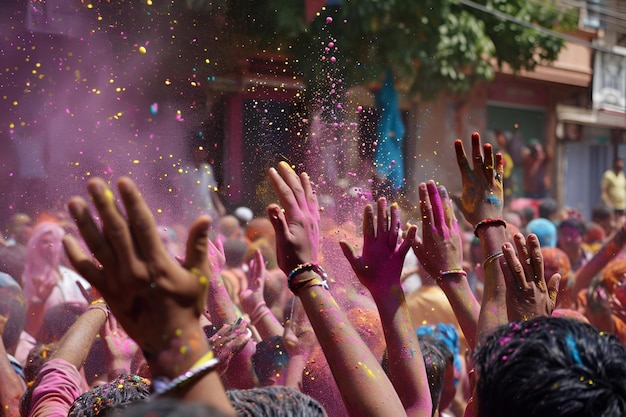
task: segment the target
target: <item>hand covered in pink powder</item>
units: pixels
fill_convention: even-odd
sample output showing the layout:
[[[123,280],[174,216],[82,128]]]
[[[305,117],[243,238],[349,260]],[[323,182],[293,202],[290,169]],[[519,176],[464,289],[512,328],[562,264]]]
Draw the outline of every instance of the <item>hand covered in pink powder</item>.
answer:
[[[492,145],[487,143],[483,145],[484,159],[481,153],[481,141],[478,133],[473,133],[471,138],[472,148],[473,170],[470,166],[461,140],[455,140],[455,148],[457,161],[460,171],[463,186],[460,207],[467,221],[474,225],[485,219],[502,219],[503,205],[503,194],[502,177],[504,170],[504,162],[501,154],[495,154],[495,165]]]
[[[376,228],[374,218],[373,207],[369,204],[365,206],[363,217],[363,249],[361,257],[356,256],[354,247],[342,240],[340,245],[345,256],[351,265],[359,280],[374,295],[381,290],[385,292],[394,287],[400,290],[400,280],[404,259],[413,242],[417,230],[414,225],[409,228],[406,239],[401,238],[400,210],[396,203],[392,204],[388,215],[387,208],[387,202],[385,198],[379,198],[377,202],[377,209]]]
[[[264,287],[268,274],[265,265],[265,261],[261,252],[258,248],[255,252],[254,257],[249,264],[249,272],[248,276],[249,286],[240,293],[240,298],[243,309],[248,315],[252,315],[256,307],[260,304],[264,302]]]
[[[247,327],[247,322],[241,318],[229,325],[225,324],[209,340],[215,354],[220,360],[219,368],[220,374],[224,373],[227,369],[234,354],[242,350],[251,338],[252,334]]]
[[[506,286],[506,302],[509,321],[528,320],[538,316],[550,316],[555,307],[561,276],[557,273],[548,278],[544,276],[543,258],[538,238],[532,233],[525,239],[521,233],[516,233],[514,237],[515,248],[508,242],[504,244],[502,249],[504,256],[497,259],[504,274]]]
[[[317,263],[320,238],[320,231],[319,224],[320,218],[317,198],[307,174],[303,173],[299,175],[285,162],[281,161],[276,169],[272,168],[269,171],[269,177],[283,210],[277,204],[271,204],[268,208],[268,215],[276,233],[276,244],[278,264],[287,275],[300,264],[309,263]]]
[[[139,346],[133,341],[119,324],[113,314],[109,314],[109,316],[103,331],[105,358],[109,377],[115,377],[121,374],[129,374],[131,369],[131,363],[139,350]]]
[[[416,238],[413,247],[415,253],[425,270],[435,279],[439,278],[442,272],[457,270],[462,270],[463,258],[461,236],[451,201],[446,190],[443,186],[438,188],[432,179],[427,184],[421,183],[419,187],[420,206],[422,218],[422,239]]]

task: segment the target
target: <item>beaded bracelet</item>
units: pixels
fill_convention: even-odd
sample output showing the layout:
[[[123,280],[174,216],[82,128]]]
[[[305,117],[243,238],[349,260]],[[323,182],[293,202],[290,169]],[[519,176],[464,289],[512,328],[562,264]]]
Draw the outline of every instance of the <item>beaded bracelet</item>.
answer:
[[[483,269],[485,269],[487,265],[488,265],[497,259],[505,255],[503,253],[502,251],[498,251],[488,255],[485,258],[482,265],[483,265]]]
[[[474,234],[477,238],[478,236],[478,229],[485,226],[502,226],[506,229],[506,222],[502,219],[497,218],[495,219],[488,219],[490,218],[479,221],[475,226],[474,229]]]
[[[200,378],[205,375],[217,366],[219,359],[215,357],[213,351],[211,350],[204,355],[187,371],[172,380],[164,377],[158,377],[153,379],[153,383],[154,395],[159,396],[163,395],[175,389],[180,388]]]
[[[299,290],[303,288],[315,286],[323,286],[326,290],[330,290],[327,282],[328,276],[326,272],[319,264],[313,263],[304,263],[296,266],[288,275],[288,288],[296,295]],[[293,278],[306,271],[311,271],[317,274],[321,279],[314,277],[297,283],[293,283]]]
[[[449,275],[457,275],[455,274],[461,275],[467,277],[467,274],[465,270],[461,269],[450,269],[452,270],[441,271],[439,275],[439,279],[443,279],[445,277]]]

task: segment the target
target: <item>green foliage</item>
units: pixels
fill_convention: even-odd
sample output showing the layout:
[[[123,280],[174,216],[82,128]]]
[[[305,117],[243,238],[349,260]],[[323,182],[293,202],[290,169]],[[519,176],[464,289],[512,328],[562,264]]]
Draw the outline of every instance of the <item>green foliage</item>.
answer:
[[[379,79],[385,68],[392,68],[396,77],[410,84],[413,92],[419,93],[425,98],[430,98],[444,90],[459,93],[469,90],[477,81],[492,79],[495,73],[490,61],[493,57],[499,65],[508,64],[514,71],[534,69],[537,64],[554,61],[564,44],[563,40],[553,36],[462,4],[455,0],[343,0],[336,6],[325,6],[311,23],[305,21],[304,0],[222,0],[222,6],[233,29],[242,32],[257,42],[260,49],[280,47],[291,54],[300,71],[314,88],[317,84],[326,82],[330,72],[343,70],[344,86],[370,83]],[[558,30],[574,27],[577,20],[577,13],[552,0],[476,0],[478,4],[511,16],[516,20]],[[337,49],[325,50],[329,41],[334,41]],[[328,60],[332,55],[337,60],[333,67]]]

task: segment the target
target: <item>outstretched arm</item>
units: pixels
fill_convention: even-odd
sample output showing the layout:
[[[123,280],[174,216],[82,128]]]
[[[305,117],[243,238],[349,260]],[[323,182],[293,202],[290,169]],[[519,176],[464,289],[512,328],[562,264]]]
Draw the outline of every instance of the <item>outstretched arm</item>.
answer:
[[[317,267],[319,240],[319,209],[316,196],[312,189],[308,174],[302,173],[299,177],[286,162],[281,162],[277,169],[270,169],[269,176],[284,211],[276,204],[268,206],[268,214],[276,232],[278,262],[282,270],[290,276],[289,283],[292,290],[300,299],[326,357],[347,409],[354,416],[399,416],[406,415],[401,401],[377,360],[371,353],[325,286],[325,274]]]
[[[88,189],[102,222],[102,230],[98,227],[84,200],[79,197],[72,198],[68,206],[83,238],[101,266],[96,266],[72,237],[66,235],[64,243],[69,259],[78,272],[97,288],[122,326],[141,348],[148,363],[155,382],[160,381],[164,391],[182,398],[211,405],[232,415],[236,414],[229,402],[214,366],[210,349],[199,320],[205,305],[208,282],[213,273],[208,256],[208,231],[211,219],[201,216],[190,227],[184,267],[168,256],[158,234],[155,221],[133,180],[122,176],[117,183],[127,217],[123,216],[112,192],[102,179],[89,180]],[[177,378],[191,369],[195,376],[180,384],[175,384]]]
[[[503,204],[503,189],[502,185],[503,161],[501,153],[494,156],[492,146],[488,143],[483,146],[484,158],[481,149],[481,143],[479,133],[473,133],[471,138],[473,170],[470,166],[462,142],[457,139],[455,146],[457,161],[460,171],[463,187],[460,207],[467,221],[474,226],[476,235],[480,241],[483,253],[484,289],[484,294],[478,323],[476,340],[480,340],[482,336],[490,333],[500,325],[507,323],[506,296],[504,277],[501,269],[495,262],[502,254],[502,246],[505,241],[505,230],[506,224],[502,218]]]
[[[399,207],[393,203],[388,214],[386,198],[380,198],[377,203],[377,218],[375,222],[372,205],[367,205],[364,210],[363,221],[363,232],[364,236],[362,256],[356,256],[354,248],[346,242],[340,242],[343,251],[360,281],[371,293],[376,304],[380,315],[388,351],[390,380],[403,403],[408,416],[431,416],[433,408],[424,364],[416,333],[411,320],[400,280],[404,259],[415,237],[416,227],[410,226],[406,239],[402,240],[400,236],[401,229]]]
[[[432,180],[426,184],[420,183],[419,191],[422,220],[422,239],[416,238],[413,248],[416,255],[424,268],[437,282],[447,297],[469,345],[473,349],[476,343],[476,332],[480,309],[480,305],[474,296],[468,283],[466,274],[462,267],[462,246],[459,228],[450,199],[444,187],[438,188]]]

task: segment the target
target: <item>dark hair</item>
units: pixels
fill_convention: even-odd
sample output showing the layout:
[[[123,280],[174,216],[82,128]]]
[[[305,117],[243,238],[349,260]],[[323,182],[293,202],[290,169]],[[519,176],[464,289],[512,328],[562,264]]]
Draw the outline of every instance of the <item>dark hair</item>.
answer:
[[[611,217],[612,211],[607,206],[603,205],[597,205],[593,207],[591,216],[591,220],[595,222],[610,219]]]
[[[281,369],[288,364],[289,357],[283,343],[283,339],[281,335],[276,335],[263,340],[256,345],[256,351],[252,357],[252,365],[255,373],[261,385],[266,385],[270,377],[275,374]]]
[[[172,398],[158,398],[148,401],[143,401],[130,405],[120,416],[127,417],[177,417],[181,416],[190,417],[227,417],[228,415],[214,408],[204,404],[185,402],[183,400]]]
[[[12,354],[15,350],[19,341],[20,336],[24,328],[26,317],[26,302],[20,286],[10,275],[0,272],[0,314],[8,318],[2,337],[6,351]]]
[[[586,232],[586,228],[585,224],[582,220],[572,217],[571,217],[562,221],[558,226],[558,230],[560,231],[565,228],[567,227],[578,230],[581,236],[583,236]]]
[[[138,401],[146,399],[150,396],[150,381],[137,375],[121,375],[108,383],[91,389],[80,396],[75,400],[68,413],[68,417],[89,417],[102,416],[113,410],[121,410]]]
[[[282,386],[273,386],[243,390],[230,390],[226,392],[239,417],[326,417],[326,412],[319,402],[308,396],[293,388]]]
[[[542,218],[550,219],[553,215],[557,213],[559,207],[557,202],[554,198],[546,197],[548,198],[543,198],[540,202],[538,206],[538,216]]]
[[[423,358],[430,392],[433,406],[433,415],[438,408],[444,384],[444,380],[446,368],[453,365],[454,358],[453,354],[443,341],[431,336],[424,335],[420,335],[418,339],[420,348]]]
[[[525,416],[544,417],[616,417],[626,415],[626,348],[613,336],[598,330],[592,326],[572,319],[541,317],[526,321],[510,323],[501,327],[482,341],[474,355],[477,378],[476,391],[480,417],[506,416],[511,417]]]
[[[61,303],[47,309],[43,316],[40,329],[36,337],[38,342],[46,344],[59,341],[63,336],[76,321],[86,310],[86,306],[76,303]]]

